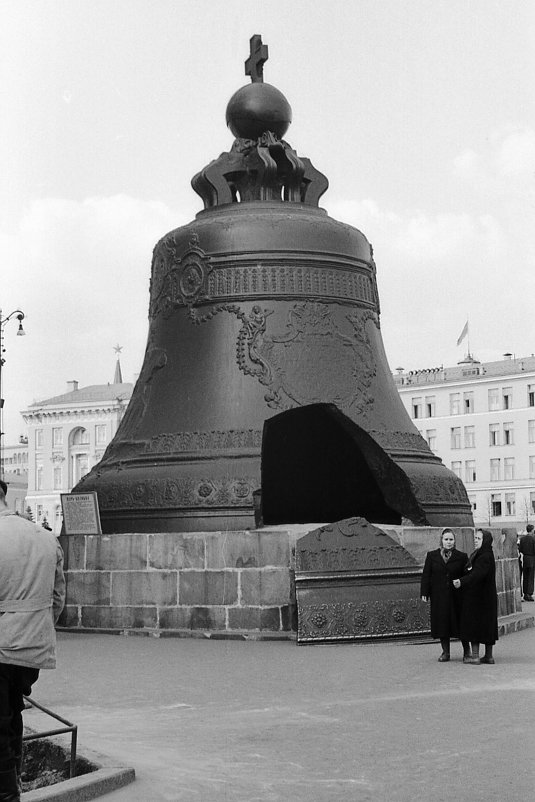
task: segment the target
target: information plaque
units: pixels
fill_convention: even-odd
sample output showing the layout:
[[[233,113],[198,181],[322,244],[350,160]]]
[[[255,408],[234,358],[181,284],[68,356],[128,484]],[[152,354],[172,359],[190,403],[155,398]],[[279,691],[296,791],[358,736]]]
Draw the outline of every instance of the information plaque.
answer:
[[[97,494],[96,492],[89,492],[85,493],[79,493],[61,494],[61,500],[63,512],[64,533],[67,535],[76,535],[80,534],[89,535],[97,535],[102,534]]]

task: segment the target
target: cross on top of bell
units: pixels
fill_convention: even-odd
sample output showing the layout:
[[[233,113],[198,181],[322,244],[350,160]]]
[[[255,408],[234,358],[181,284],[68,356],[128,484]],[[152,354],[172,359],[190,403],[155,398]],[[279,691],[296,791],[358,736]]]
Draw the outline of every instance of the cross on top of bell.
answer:
[[[263,83],[263,65],[268,59],[268,46],[263,44],[261,35],[253,35],[250,40],[250,56],[245,62],[245,74],[250,76],[253,83]]]

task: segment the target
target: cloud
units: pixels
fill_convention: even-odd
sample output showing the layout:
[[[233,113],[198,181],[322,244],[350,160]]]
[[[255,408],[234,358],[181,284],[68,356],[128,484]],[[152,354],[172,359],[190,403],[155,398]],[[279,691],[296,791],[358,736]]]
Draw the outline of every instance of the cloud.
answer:
[[[4,371],[6,442],[16,437],[20,429],[18,411],[34,401],[61,393],[69,379],[78,379],[81,386],[112,381],[115,362],[113,348],[118,341],[124,348],[121,359],[125,381],[131,381],[141,366],[147,334],[150,270],[153,246],[166,232],[188,221],[162,203],[118,195],[80,201],[52,198],[37,200],[26,209],[14,229],[0,231],[0,255],[9,279],[3,282],[3,310],[5,315],[18,306],[25,311],[27,338],[13,338],[10,324],[5,328],[6,364]]]
[[[389,363],[413,368],[439,364],[453,364],[463,356],[455,346],[457,335],[469,315],[472,336],[471,347],[489,359],[498,358],[505,351],[532,353],[531,337],[527,335],[523,321],[531,316],[532,299],[535,295],[535,276],[531,266],[531,232],[535,224],[534,206],[525,202],[525,193],[504,188],[507,181],[504,170],[498,175],[498,155],[512,152],[522,155],[524,165],[528,160],[530,137],[522,138],[523,146],[514,147],[514,131],[496,141],[495,146],[483,157],[471,151],[464,151],[454,165],[458,171],[464,170],[464,178],[474,180],[479,191],[483,179],[493,186],[492,198],[479,197],[477,201],[460,192],[454,200],[458,208],[454,211],[434,213],[421,209],[393,210],[381,207],[374,199],[350,203],[339,202],[329,205],[333,215],[357,227],[372,241],[378,270],[378,280],[382,311],[381,324]]]
[[[475,174],[478,169],[480,162],[480,157],[476,152],[470,149],[467,149],[454,158],[453,163],[453,169],[455,173],[460,176],[466,175],[467,176],[471,176]]]
[[[508,178],[513,177],[522,181],[526,179],[532,184],[535,173],[535,131],[525,128],[513,131],[504,137],[496,149],[494,156],[495,165],[498,175]]]
[[[489,136],[487,146],[479,152],[468,149],[463,151],[452,160],[452,171],[454,175],[482,197],[486,197],[488,202],[497,197],[514,199],[518,200],[527,196],[533,198],[535,173],[535,131],[531,127],[506,125],[495,131]]]

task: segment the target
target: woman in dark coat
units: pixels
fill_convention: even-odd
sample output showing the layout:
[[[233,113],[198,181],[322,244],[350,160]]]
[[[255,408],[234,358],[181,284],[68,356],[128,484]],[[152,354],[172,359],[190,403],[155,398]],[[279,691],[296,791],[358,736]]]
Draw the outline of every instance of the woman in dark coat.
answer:
[[[498,639],[498,609],[495,576],[495,560],[492,548],[492,536],[489,531],[478,529],[474,535],[475,551],[470,555],[464,575],[453,582],[455,588],[462,590],[459,594],[462,600],[460,626],[461,637],[471,642],[472,655],[466,662],[477,664],[482,663],[494,665],[493,646]],[[485,655],[480,660],[479,655],[480,642],[485,644]]]
[[[468,558],[466,553],[459,551],[455,548],[455,536],[451,529],[445,528],[441,534],[440,547],[427,553],[421,581],[421,597],[424,602],[430,601],[431,633],[433,638],[441,639],[442,653],[438,659],[440,663],[450,661],[450,638],[459,636],[459,629],[461,602],[460,595],[454,591],[452,581],[461,577]],[[465,658],[470,655],[469,642],[463,640],[463,648]]]

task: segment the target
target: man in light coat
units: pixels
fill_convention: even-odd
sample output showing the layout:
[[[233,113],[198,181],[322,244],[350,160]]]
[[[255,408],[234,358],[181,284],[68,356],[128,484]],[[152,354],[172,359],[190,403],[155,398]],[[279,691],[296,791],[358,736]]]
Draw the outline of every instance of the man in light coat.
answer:
[[[56,668],[56,645],[55,624],[63,608],[65,599],[65,581],[63,571],[63,552],[54,535],[8,509],[5,498],[7,490],[6,482],[0,481],[0,802],[20,802],[19,784],[22,755],[22,711],[24,707],[23,695],[29,695],[41,668]]]

